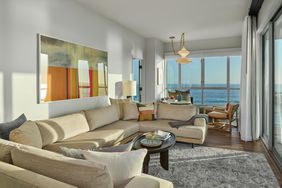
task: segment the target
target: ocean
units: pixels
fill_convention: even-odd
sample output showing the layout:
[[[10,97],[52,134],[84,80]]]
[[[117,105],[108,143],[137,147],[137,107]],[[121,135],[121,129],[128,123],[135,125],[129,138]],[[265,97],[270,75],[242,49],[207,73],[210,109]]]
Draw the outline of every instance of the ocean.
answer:
[[[239,103],[240,101],[240,84],[231,84],[230,87],[229,101],[227,101],[228,99],[228,93],[227,89],[223,89],[227,87],[227,85],[225,84],[205,84],[206,88],[223,88],[221,89],[190,89],[190,96],[193,97],[194,104],[203,105],[224,105],[228,102],[235,103]],[[174,91],[172,90],[178,89],[178,85],[176,84],[168,84],[167,86],[167,90],[170,91]],[[185,91],[191,87],[191,85],[183,84],[181,90]],[[199,85],[193,84],[192,88],[200,87],[199,83]],[[202,96],[203,94],[203,98],[202,100]]]

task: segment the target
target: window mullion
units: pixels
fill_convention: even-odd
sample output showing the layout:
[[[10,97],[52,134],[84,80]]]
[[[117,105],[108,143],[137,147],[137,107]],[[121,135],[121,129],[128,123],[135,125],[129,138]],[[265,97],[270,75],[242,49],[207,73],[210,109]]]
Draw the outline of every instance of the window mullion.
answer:
[[[230,102],[230,56],[228,56],[227,59],[227,102]]]
[[[203,58],[201,58],[201,103],[204,104],[204,90],[203,90],[205,83],[205,59]]]
[[[178,81],[178,89],[181,90],[182,86],[181,73],[181,64],[178,64],[178,73],[179,71],[178,76],[179,74]]]

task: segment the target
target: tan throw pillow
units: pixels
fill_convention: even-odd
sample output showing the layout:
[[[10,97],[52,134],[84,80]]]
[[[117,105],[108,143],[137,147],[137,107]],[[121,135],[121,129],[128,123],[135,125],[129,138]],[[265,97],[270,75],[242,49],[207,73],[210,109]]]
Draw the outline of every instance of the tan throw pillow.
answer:
[[[94,162],[96,161],[106,165],[112,178],[115,187],[123,184],[130,179],[136,176],[140,176],[142,172],[142,168],[144,159],[147,153],[147,149],[139,149],[141,150],[136,150],[128,152],[119,152],[111,153],[107,152],[89,151],[83,151],[83,154],[86,160],[92,161]]]
[[[137,104],[135,103],[124,103],[123,105],[123,109],[124,115],[123,120],[137,120],[139,115],[139,110],[138,112]]]
[[[160,103],[158,104],[157,113],[157,119],[164,119],[175,120],[184,121],[188,120],[193,116],[197,114],[197,106],[193,105],[175,105]]]
[[[114,105],[111,105],[111,106],[99,108],[98,109],[88,110],[84,111],[91,131],[92,130],[93,130],[108,124],[110,124],[114,122],[119,120],[119,115],[117,109],[118,108]]]
[[[130,99],[114,99],[110,98],[110,101],[111,105],[116,104],[116,107],[118,111],[120,121],[121,120],[122,120],[124,116],[123,107],[123,103],[127,103],[130,102]]]
[[[43,146],[72,137],[89,131],[89,126],[85,117],[84,113],[74,113],[76,114],[72,114],[59,117],[46,120],[44,120],[36,121],[37,124],[42,136]]]
[[[38,127],[35,122],[31,121],[26,121],[25,123],[18,128],[10,132],[9,139],[11,141],[22,144],[32,146],[39,148],[42,148],[42,139],[41,134]]]
[[[81,188],[113,188],[112,181],[108,170],[106,166],[102,164],[85,160],[74,159],[52,152],[44,150],[26,146],[21,147],[11,151],[12,160],[14,165],[43,175]]]

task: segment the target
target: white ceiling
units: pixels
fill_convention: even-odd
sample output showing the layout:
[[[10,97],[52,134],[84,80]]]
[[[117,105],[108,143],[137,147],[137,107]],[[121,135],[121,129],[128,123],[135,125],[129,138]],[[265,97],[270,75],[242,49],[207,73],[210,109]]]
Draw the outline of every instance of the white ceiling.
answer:
[[[244,18],[247,14],[252,0],[77,0],[102,15],[126,27],[147,38],[156,38],[165,42],[169,41],[169,36],[175,35],[178,39],[181,33],[185,31],[186,40],[191,40],[208,39],[241,36],[242,24]]]

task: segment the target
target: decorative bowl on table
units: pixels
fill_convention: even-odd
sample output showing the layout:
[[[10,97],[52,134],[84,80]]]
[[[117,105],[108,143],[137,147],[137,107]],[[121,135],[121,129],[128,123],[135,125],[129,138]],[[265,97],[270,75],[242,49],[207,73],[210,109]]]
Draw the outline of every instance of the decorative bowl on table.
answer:
[[[141,145],[142,145],[146,147],[158,147],[162,145],[162,140],[156,139],[149,139],[145,138],[140,141]]]

